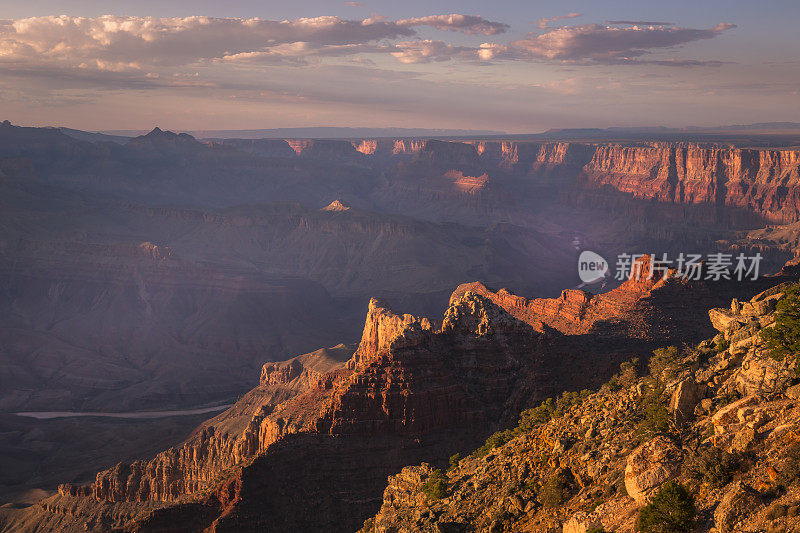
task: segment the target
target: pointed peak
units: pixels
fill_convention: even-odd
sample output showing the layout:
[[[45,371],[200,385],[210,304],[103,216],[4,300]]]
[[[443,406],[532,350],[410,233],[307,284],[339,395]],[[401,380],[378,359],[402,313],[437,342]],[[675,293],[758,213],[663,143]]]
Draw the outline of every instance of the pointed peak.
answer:
[[[170,139],[178,137],[178,135],[171,131],[167,130],[163,130],[156,126],[147,134],[143,137],[152,139],[159,138],[170,138]]]
[[[347,211],[352,208],[338,199],[332,202],[321,210],[326,211],[331,211],[338,212]]]
[[[369,302],[368,311],[372,312],[379,309],[384,311],[393,312],[386,301],[380,298],[372,297]]]
[[[147,134],[138,136],[130,141],[135,145],[140,145],[143,143],[153,145],[164,145],[177,144],[181,146],[199,147],[202,145],[195,138],[188,134],[184,133],[178,134],[168,130],[163,130],[156,126]]]
[[[350,369],[355,368],[359,362],[372,360],[379,352],[389,349],[395,342],[415,342],[422,332],[432,330],[433,326],[429,319],[422,317],[416,317],[409,314],[400,315],[393,312],[385,301],[379,298],[371,298],[363,332],[362,337],[357,349],[347,364]]]
[[[148,133],[142,136],[145,138],[161,138],[168,137],[176,135],[169,131],[162,130],[162,129],[156,126]]]

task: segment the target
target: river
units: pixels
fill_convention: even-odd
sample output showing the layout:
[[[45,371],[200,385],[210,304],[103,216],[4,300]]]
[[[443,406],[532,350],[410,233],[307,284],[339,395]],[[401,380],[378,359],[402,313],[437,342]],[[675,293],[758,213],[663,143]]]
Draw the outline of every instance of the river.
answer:
[[[192,409],[186,410],[160,411],[115,412],[90,412],[68,411],[21,412],[14,413],[14,415],[44,420],[47,419],[77,417],[101,417],[131,419],[139,419],[156,418],[176,416],[183,416],[216,412],[226,409],[234,404],[227,404],[218,406]]]

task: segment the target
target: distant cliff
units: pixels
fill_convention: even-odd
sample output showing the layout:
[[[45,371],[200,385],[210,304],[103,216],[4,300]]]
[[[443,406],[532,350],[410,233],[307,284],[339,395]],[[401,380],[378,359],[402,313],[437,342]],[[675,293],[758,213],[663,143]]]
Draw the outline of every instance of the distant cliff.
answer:
[[[775,222],[790,222],[800,219],[800,150],[760,150],[704,147],[688,144],[653,143],[649,146],[602,145],[597,147],[592,158],[582,169],[582,175],[590,184],[607,185],[636,197],[668,202],[711,205],[747,208]]]
[[[370,140],[352,141],[353,148],[366,156],[389,160],[393,157],[412,157],[415,162],[447,167],[455,171],[488,173],[489,179],[502,175],[525,176],[536,181],[558,178],[552,185],[565,186],[575,179],[584,187],[596,188],[606,186],[636,198],[681,204],[695,204],[748,209],[772,222],[791,222],[800,220],[800,150],[740,149],[720,145],[658,142],[625,144],[599,143],[490,141],[449,142],[433,140]],[[343,154],[352,152],[343,142],[340,148]]]

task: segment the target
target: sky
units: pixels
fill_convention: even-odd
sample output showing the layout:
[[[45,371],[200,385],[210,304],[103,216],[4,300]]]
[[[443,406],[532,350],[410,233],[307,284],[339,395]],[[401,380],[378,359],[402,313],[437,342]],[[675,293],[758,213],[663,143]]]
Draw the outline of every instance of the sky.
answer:
[[[800,2],[789,0],[755,2],[734,0],[588,1],[422,1],[220,0],[125,0],[39,0],[35,2],[0,0],[0,119],[23,125],[56,125],[88,130],[151,129],[154,125],[173,130],[244,129],[325,126],[476,129],[526,133],[555,128],[627,126],[706,126],[775,121],[800,121],[800,31]]]

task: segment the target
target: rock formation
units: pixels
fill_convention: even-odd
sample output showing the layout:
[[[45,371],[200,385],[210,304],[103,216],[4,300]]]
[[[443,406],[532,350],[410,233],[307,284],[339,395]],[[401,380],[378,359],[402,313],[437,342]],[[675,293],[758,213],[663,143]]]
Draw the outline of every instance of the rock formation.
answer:
[[[454,442],[472,443],[511,407],[508,403],[544,357],[541,335],[482,296],[468,292],[452,302],[439,329],[426,319],[392,313],[378,300],[371,301],[362,339],[351,358],[326,369],[328,361],[339,360],[317,352],[279,364],[265,364],[260,386],[243,397],[234,407],[203,425],[181,446],[165,451],[152,460],[119,465],[99,474],[91,487],[61,486],[60,499],[92,498],[101,509],[124,502],[180,502],[193,497],[214,515],[218,528],[227,523],[243,529],[255,525],[240,518],[257,501],[263,488],[248,488],[247,480],[255,470],[281,468],[306,452],[346,456],[342,446],[359,450],[367,477],[357,484],[348,481],[348,462],[342,458],[342,470],[326,468],[350,503],[349,512],[306,516],[293,515],[277,494],[271,498],[277,509],[268,522],[274,528],[286,522],[307,530],[313,523],[320,527],[357,526],[385,475],[415,458],[438,457]],[[294,472],[295,481],[309,482],[299,471],[313,478],[321,465],[314,461]],[[145,525],[167,510],[136,519]],[[224,504],[221,491],[235,491]],[[233,487],[225,479],[239,479]],[[344,353],[345,347],[336,347],[336,353]],[[121,526],[123,515],[114,515]],[[322,496],[329,501],[335,493]],[[211,490],[213,501],[205,499]]]
[[[600,145],[581,173],[591,183],[600,186],[607,185],[636,197],[668,202],[748,208],[769,220],[787,222],[796,221],[800,215],[797,199],[798,181],[800,177],[800,152],[781,150],[757,150],[722,147],[709,147],[678,143],[654,143],[646,146]]]
[[[731,308],[736,320],[716,324],[721,334],[684,350],[665,366],[642,378],[619,376],[596,391],[562,395],[557,401],[523,413],[516,428],[489,438],[485,445],[465,457],[453,456],[445,473],[426,463],[410,466],[389,477],[380,512],[365,522],[361,533],[465,531],[586,531],[591,528],[628,533],[639,530],[636,522],[641,511],[669,480],[686,485],[696,506],[693,531],[795,531],[800,525],[800,497],[798,469],[800,446],[796,429],[800,419],[800,404],[785,382],[759,381],[751,388],[743,388],[742,373],[747,371],[746,358],[768,365],[778,364],[763,350],[759,332],[774,321],[774,305],[762,302],[782,299],[781,284],[743,303],[734,299]],[[653,433],[646,411],[657,401],[665,411],[670,398],[687,381],[707,384],[695,409],[696,420]],[[735,336],[748,342],[735,349],[726,342]],[[787,361],[779,374],[793,376],[794,368]],[[727,314],[727,310],[712,310],[711,317]],[[749,395],[737,400],[736,390]],[[436,492],[430,488],[434,479],[439,484]]]
[[[183,407],[241,395],[262,371],[260,384],[227,413],[202,427],[186,441],[149,460],[129,461],[101,473],[91,486],[76,483],[42,507],[50,518],[83,516],[90,529],[105,525],[164,524],[190,510],[200,523],[229,527],[324,528],[375,512],[384,478],[406,464],[439,460],[509,424],[527,404],[569,388],[600,385],[626,359],[645,356],[658,345],[693,343],[711,334],[706,308],[726,306],[711,315],[729,347],[711,375],[684,376],[669,389],[668,417],[684,430],[707,418],[707,401],[722,386],[725,394],[751,396],[786,385],[782,368],[765,359],[756,335],[780,292],[728,306],[730,299],[764,284],[698,283],[646,274],[602,295],[568,288],[576,285],[574,243],[601,253],[759,251],[774,265],[783,263],[800,245],[796,226],[773,226],[745,234],[769,221],[797,221],[798,151],[680,143],[592,143],[549,141],[400,139],[203,141],[158,129],[127,142],[82,142],[55,129],[0,126],[0,383],[0,404],[7,409],[142,409],[156,404]],[[381,296],[413,314],[396,314],[377,299],[370,305],[361,343],[347,354],[307,356],[280,363],[261,363],[358,337],[358,316],[371,296]],[[747,421],[728,438],[733,449],[748,450],[760,441]],[[316,501],[325,509],[316,517],[288,516],[292,501]],[[441,312],[454,285],[477,278],[455,291],[441,325],[417,316]],[[747,404],[721,417],[717,436],[726,436]],[[600,516],[589,513],[574,520],[579,528]]]
[[[343,345],[307,354],[285,362],[264,364],[259,386],[242,398],[235,406],[199,427],[183,445],[164,451],[152,460],[123,463],[100,473],[90,486],[62,485],[58,495],[26,517],[39,525],[78,500],[82,509],[75,519],[90,522],[103,510],[115,526],[130,530],[146,529],[184,515],[190,507],[200,526],[212,525],[218,530],[345,529],[357,526],[374,503],[375,494],[386,475],[407,464],[425,460],[440,461],[455,450],[476,445],[482,437],[548,391],[562,390],[562,383],[579,384],[581,377],[559,373],[559,367],[580,368],[584,362],[576,350],[586,346],[585,334],[607,343],[594,342],[594,367],[619,353],[621,343],[630,338],[634,317],[648,300],[663,302],[663,294],[675,296],[685,290],[701,294],[697,288],[673,279],[632,280],[600,299],[617,305],[592,304],[597,314],[571,314],[542,301],[535,306],[507,292],[494,293],[477,284],[461,287],[454,293],[440,326],[424,318],[396,314],[376,298],[370,302],[361,341],[354,350]],[[647,462],[657,455],[678,463],[680,458],[650,444],[639,460],[629,459],[630,475],[625,478],[632,493],[647,495],[676,473],[672,467],[650,473]],[[668,340],[669,313],[686,314],[682,308],[665,306],[657,324],[635,321],[642,337]],[[311,497],[327,511],[311,515],[293,513],[299,503]],[[560,432],[553,449],[568,450],[575,439]],[[131,513],[130,502],[146,502],[147,514]],[[564,326],[567,336],[552,327],[544,327],[547,321]],[[589,432],[604,431],[599,425]]]

